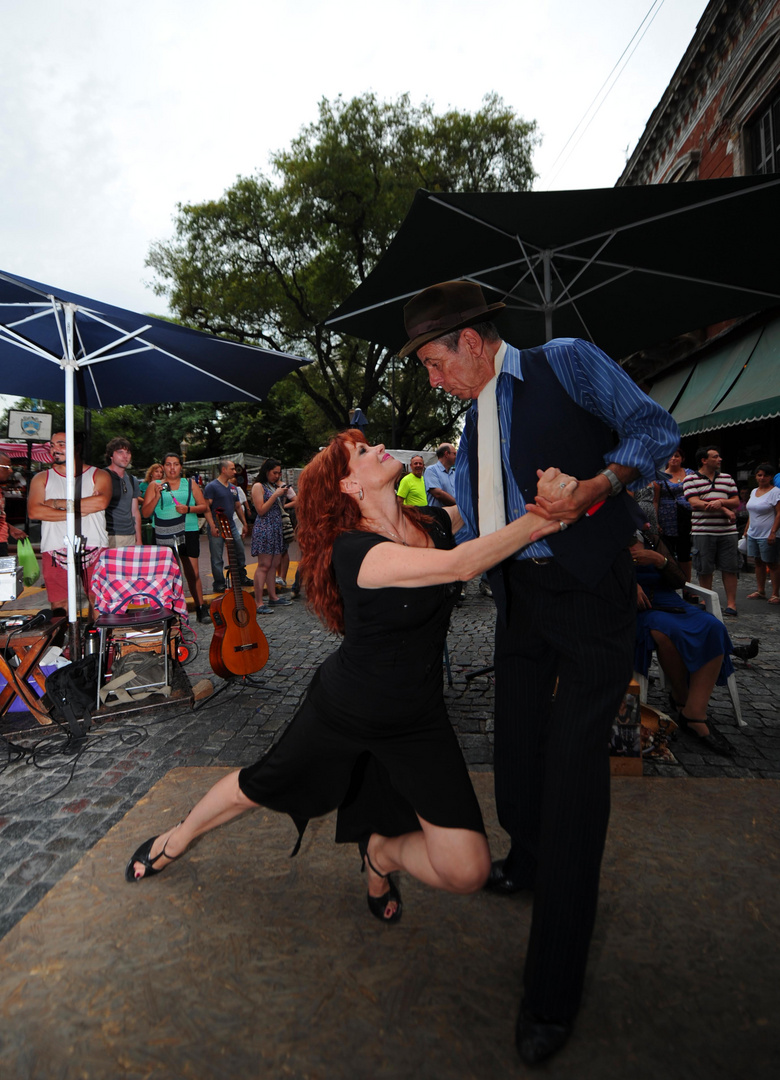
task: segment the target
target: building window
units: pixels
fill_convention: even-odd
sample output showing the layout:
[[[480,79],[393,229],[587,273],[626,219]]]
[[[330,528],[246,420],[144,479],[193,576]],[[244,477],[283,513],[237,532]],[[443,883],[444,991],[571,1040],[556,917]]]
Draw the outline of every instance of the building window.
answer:
[[[674,165],[664,182],[668,183],[677,182],[685,182],[698,179],[700,155],[700,151],[694,150],[684,155],[674,163]]]
[[[766,174],[780,171],[780,92],[777,92],[769,104],[762,107],[746,126],[746,133],[748,137],[751,172],[755,174]]]

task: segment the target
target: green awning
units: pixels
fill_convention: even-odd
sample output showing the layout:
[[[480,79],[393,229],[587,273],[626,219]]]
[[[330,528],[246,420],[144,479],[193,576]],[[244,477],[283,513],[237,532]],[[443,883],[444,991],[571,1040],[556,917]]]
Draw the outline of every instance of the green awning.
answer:
[[[700,359],[663,378],[652,388],[651,397],[669,409],[679,426],[682,435],[689,435],[747,422],[780,416],[780,317],[712,350]]]
[[[664,375],[653,384],[652,389],[649,393],[650,397],[668,411],[672,410],[693,369],[693,365],[689,364],[668,375]]]

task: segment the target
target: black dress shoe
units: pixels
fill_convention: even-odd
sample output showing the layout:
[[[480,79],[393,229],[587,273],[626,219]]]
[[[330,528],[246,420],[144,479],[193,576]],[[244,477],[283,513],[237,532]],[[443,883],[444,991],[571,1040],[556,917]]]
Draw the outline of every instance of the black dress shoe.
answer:
[[[502,895],[510,895],[520,891],[532,889],[532,883],[525,878],[516,878],[504,872],[506,860],[497,860],[492,863],[490,873],[484,886],[484,890]]]
[[[523,1003],[520,1009],[516,1025],[515,1037],[517,1049],[523,1061],[530,1066],[543,1062],[557,1052],[568,1040],[572,1027],[570,1022],[556,1021],[540,1018],[529,1012]]]

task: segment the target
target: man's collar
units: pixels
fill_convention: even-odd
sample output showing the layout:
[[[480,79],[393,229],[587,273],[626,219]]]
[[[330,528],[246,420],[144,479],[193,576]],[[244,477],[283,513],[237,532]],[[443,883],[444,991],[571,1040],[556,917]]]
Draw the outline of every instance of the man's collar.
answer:
[[[507,342],[502,340],[494,359],[494,363],[496,375],[500,373],[502,369],[507,349]]]

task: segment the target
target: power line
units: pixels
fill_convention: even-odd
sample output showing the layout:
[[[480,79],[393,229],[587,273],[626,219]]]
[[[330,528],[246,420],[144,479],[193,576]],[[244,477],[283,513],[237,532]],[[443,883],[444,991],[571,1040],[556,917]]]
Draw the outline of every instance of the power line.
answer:
[[[545,186],[549,186],[567,162],[610,94],[658,13],[666,0],[654,0],[635,32],[570,135],[563,147],[549,168],[546,180]],[[625,62],[573,145],[556,172],[550,175],[581,127],[604,89],[621,63],[626,56]],[[630,48],[639,34],[640,36],[633,48]],[[629,48],[631,51],[626,58]]]

